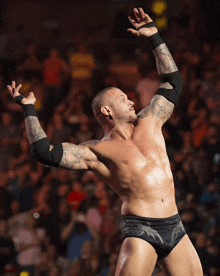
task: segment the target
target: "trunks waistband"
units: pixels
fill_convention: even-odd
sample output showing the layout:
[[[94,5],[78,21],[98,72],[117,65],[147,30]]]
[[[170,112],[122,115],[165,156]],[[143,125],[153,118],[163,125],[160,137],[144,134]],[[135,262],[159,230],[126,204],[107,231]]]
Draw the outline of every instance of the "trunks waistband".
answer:
[[[180,218],[179,213],[176,214],[170,217],[164,218],[158,218],[144,217],[133,215],[122,215],[122,220],[127,220],[127,219],[131,221],[142,222],[146,221],[151,223],[151,225],[158,225],[170,224],[175,223],[180,220]]]

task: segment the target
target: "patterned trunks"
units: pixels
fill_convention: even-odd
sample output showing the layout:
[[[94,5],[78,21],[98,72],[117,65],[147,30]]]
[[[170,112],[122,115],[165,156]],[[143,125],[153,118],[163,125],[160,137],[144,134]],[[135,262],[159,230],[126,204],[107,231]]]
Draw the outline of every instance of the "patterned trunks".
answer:
[[[148,218],[130,215],[122,215],[121,228],[123,239],[130,237],[135,237],[140,238],[146,241],[152,245],[156,251],[158,256],[158,260],[162,259],[169,255],[169,254],[178,243],[183,237],[186,233],[184,227],[180,218],[179,214],[174,215],[168,218]]]

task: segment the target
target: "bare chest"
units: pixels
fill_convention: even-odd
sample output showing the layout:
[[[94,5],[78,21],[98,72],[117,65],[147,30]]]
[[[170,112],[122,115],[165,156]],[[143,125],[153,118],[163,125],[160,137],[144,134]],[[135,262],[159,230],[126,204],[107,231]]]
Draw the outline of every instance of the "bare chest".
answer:
[[[153,144],[145,144],[144,147],[131,141],[111,141],[105,143],[96,153],[100,161],[110,170],[113,181],[118,181],[122,184],[126,185],[132,183],[138,183],[144,177],[142,181],[146,182],[149,175],[152,175],[154,169],[161,166],[161,162],[166,159],[165,151]]]
[[[115,142],[110,143],[106,145],[107,146],[100,151],[100,155],[103,160],[106,164],[108,166],[113,166],[117,167],[118,170],[125,168],[132,168],[136,169],[147,165],[147,156],[144,155],[134,143],[124,142],[119,142],[113,143]]]
[[[165,147],[161,146],[157,141],[149,141],[148,143],[145,141],[140,141],[136,145],[135,141],[106,141],[106,143],[101,143],[95,153],[100,161],[106,166],[110,173],[106,183],[118,194],[126,206],[124,212],[133,213],[134,211],[132,206],[136,206],[137,202],[151,202],[160,199],[160,203],[162,197],[167,195],[167,191],[171,191],[172,175]]]

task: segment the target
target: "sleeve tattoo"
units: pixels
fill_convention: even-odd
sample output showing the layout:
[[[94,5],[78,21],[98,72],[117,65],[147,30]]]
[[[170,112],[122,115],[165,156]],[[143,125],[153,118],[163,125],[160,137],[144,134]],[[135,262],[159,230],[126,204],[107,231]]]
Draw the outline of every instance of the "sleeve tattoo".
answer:
[[[157,70],[158,70],[159,75],[164,74],[172,73],[173,72],[178,71],[178,69],[172,56],[168,48],[165,43],[159,46],[153,51],[156,59]]]
[[[172,113],[174,108],[174,104],[169,101],[164,97],[160,95],[155,95],[152,100],[149,106],[146,107],[138,114],[139,118],[143,118],[149,116],[149,115],[154,116],[161,120],[163,124],[168,120]],[[153,51],[154,54],[156,59],[157,70],[159,75],[172,73],[173,72],[178,71],[178,69],[172,56],[170,52],[165,43],[159,46],[155,49]],[[167,83],[162,83],[160,84],[160,88],[171,89],[173,89],[173,87],[170,83],[166,82]]]
[[[77,145],[69,143],[62,143],[63,147],[63,156],[61,161],[60,166],[69,169],[88,169],[88,163],[90,167],[94,166],[94,165],[97,160],[97,158],[95,154],[88,148],[84,146]],[[29,116],[25,119],[25,123],[28,137],[30,144],[31,144],[37,141],[46,137],[47,137],[46,133],[44,131],[41,126],[37,117],[33,116]],[[52,150],[54,146],[50,145],[50,150]],[[93,143],[96,142],[95,140]]]
[[[162,96],[156,94],[152,100],[150,105],[144,108],[139,112],[138,117],[140,118],[144,118],[150,116],[148,115],[154,116],[158,117],[157,118],[162,120],[163,124],[168,120],[172,113],[175,105]]]
[[[91,168],[97,161],[97,157],[96,156],[91,150],[86,147],[69,143],[62,143],[63,147],[63,156],[61,161],[60,166],[69,169],[88,169],[88,164],[89,164]]]
[[[25,120],[26,129],[28,138],[29,139],[29,143],[31,144],[43,138],[47,137],[41,126],[37,117],[33,116],[28,116]]]

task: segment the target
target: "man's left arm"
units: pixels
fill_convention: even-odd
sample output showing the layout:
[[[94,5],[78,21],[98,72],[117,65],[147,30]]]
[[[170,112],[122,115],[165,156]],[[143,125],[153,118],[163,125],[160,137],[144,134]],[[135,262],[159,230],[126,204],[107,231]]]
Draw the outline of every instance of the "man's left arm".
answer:
[[[157,69],[159,74],[161,78],[161,82],[160,86],[152,100],[149,106],[142,109],[138,115],[139,118],[143,118],[149,115],[154,116],[158,119],[157,121],[161,126],[168,120],[172,113],[175,105],[177,104],[179,96],[181,91],[182,85],[182,77],[178,70],[178,69],[168,48],[165,43],[163,43],[157,47],[153,50],[156,60]]]
[[[149,116],[153,116],[156,120],[156,126],[162,126],[166,122],[172,113],[174,106],[178,101],[182,86],[182,77],[178,70],[178,69],[169,50],[159,34],[155,24],[149,16],[144,12],[142,8],[134,9],[134,13],[135,17],[129,17],[129,19],[132,24],[136,29],[127,29],[132,33],[137,36],[145,37],[148,39],[156,59],[157,71],[161,78],[161,83],[159,88],[152,100],[150,105],[141,110],[138,115],[139,118],[144,118]]]

